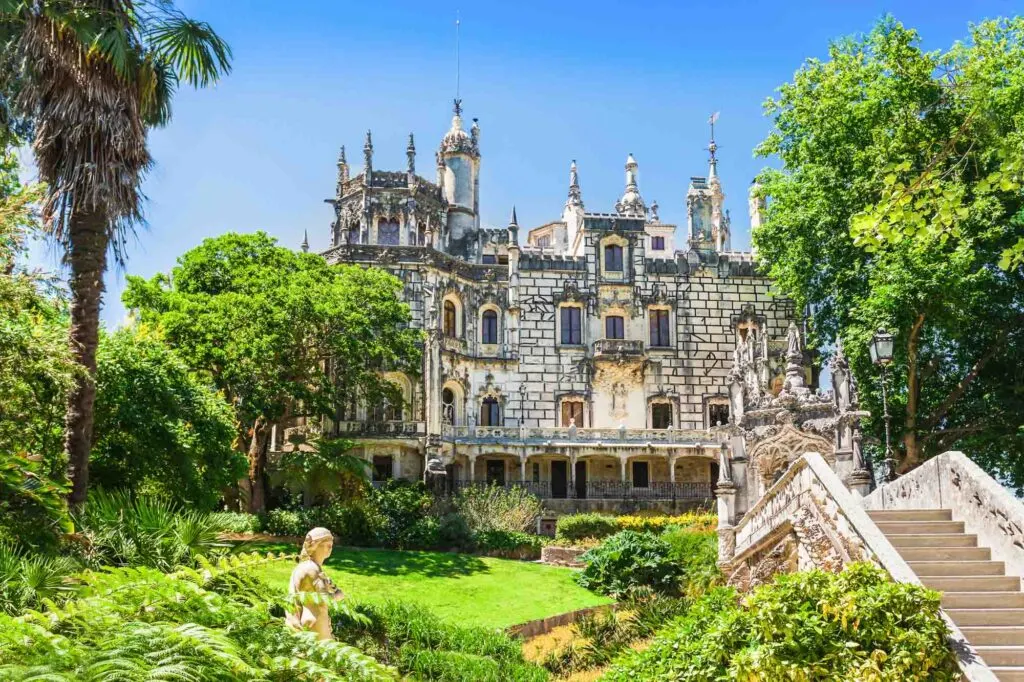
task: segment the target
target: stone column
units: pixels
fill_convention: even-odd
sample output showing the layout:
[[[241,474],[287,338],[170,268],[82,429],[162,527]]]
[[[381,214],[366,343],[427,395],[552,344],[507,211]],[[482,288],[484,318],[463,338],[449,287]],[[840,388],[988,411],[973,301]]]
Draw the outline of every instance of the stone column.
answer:
[[[669,472],[669,481],[674,484],[676,479],[676,463],[679,456],[673,455],[668,456]]]
[[[475,478],[475,467],[476,455],[470,455],[468,459],[469,459],[469,480],[474,482]]]
[[[568,458],[570,459],[569,466],[570,481],[574,487],[576,482],[576,477],[575,477],[577,457],[574,453]]]
[[[527,460],[525,456],[520,456],[520,464],[521,472],[520,481],[527,481],[527,476],[526,472],[527,470]]]
[[[731,481],[720,480],[715,490],[717,498],[718,526],[717,530],[718,538],[718,566],[725,573],[729,572],[735,553],[735,532],[734,525],[736,486]]]
[[[621,477],[620,479],[623,483],[627,482],[627,466],[628,460],[625,456],[620,456],[620,473]]]

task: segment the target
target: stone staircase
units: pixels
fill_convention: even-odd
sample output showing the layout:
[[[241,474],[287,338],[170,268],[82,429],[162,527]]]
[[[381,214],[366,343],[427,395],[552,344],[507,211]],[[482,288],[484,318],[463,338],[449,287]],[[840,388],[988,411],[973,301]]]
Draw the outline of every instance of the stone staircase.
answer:
[[[1019,577],[1006,575],[1003,562],[991,561],[990,548],[978,546],[977,536],[965,533],[963,522],[953,521],[951,511],[947,509],[916,510],[870,510],[869,516],[926,587],[942,592],[942,608],[1001,682],[1024,682],[1024,598]]]

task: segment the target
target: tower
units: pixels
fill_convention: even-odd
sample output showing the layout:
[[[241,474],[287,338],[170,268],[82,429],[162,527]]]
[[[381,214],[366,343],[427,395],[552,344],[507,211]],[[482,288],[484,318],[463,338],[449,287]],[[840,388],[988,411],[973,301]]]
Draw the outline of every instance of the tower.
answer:
[[[439,151],[438,182],[448,203],[447,240],[443,246],[449,254],[472,261],[478,260],[477,246],[479,227],[479,171],[480,163],[479,140],[479,127],[475,119],[470,133],[463,129],[461,101],[457,98],[454,102],[454,113],[450,128],[442,140]]]
[[[631,152],[627,157],[625,168],[625,192],[615,207],[617,212],[624,215],[641,216],[646,216],[647,208],[639,192],[638,183],[638,165]]]
[[[584,226],[584,208],[576,163],[574,159],[570,166],[568,194],[561,220],[565,227],[556,229],[555,234],[556,246],[561,253],[573,253]]]
[[[714,125],[718,117],[717,112],[710,117],[711,136],[708,148],[709,154],[709,171],[707,177],[691,177],[691,182],[687,192],[687,220],[690,248],[699,251],[728,251],[731,247],[731,235],[730,218],[724,210],[724,201],[725,197],[717,170],[717,144],[714,138]]]

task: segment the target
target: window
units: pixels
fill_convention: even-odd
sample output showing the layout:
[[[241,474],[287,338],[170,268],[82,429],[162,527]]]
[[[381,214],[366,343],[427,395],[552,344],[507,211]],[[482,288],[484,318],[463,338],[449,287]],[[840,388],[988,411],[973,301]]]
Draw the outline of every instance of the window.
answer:
[[[540,483],[540,464],[536,462],[532,464],[532,481],[535,483]]]
[[[561,427],[568,427],[572,425],[579,427],[583,427],[583,402],[579,400],[567,400],[562,402],[561,417]]]
[[[650,346],[666,347],[671,345],[669,330],[669,310],[649,310],[650,326]]]
[[[442,394],[442,421],[444,424],[453,425],[455,424],[455,396],[453,391],[448,388],[444,388]]]
[[[399,241],[400,229],[398,221],[394,220],[389,221],[383,220],[378,223],[378,245],[399,245]]]
[[[540,248],[548,248],[550,245],[550,236],[548,235],[536,238],[536,246]]]
[[[574,306],[561,307],[561,344],[578,345],[582,344],[581,323],[581,309]]]
[[[708,406],[708,423],[709,427],[724,425],[729,424],[729,405],[724,401],[719,403],[710,403]]]
[[[624,339],[624,318],[620,316],[609,316],[605,318],[606,322],[605,338],[610,339]]]
[[[669,403],[654,403],[651,407],[651,418],[652,428],[657,429],[666,429],[672,426],[672,405]]]
[[[493,310],[486,310],[482,316],[482,344],[494,344],[498,343],[498,328],[497,313]]]
[[[605,271],[622,272],[623,268],[623,248],[619,245],[605,245]]]
[[[653,236],[651,240],[652,246],[652,250],[661,251],[665,249],[665,238],[662,236]]]
[[[481,407],[480,422],[480,426],[500,426],[500,407],[498,401],[494,398],[486,398],[482,403]]]
[[[453,338],[457,336],[456,311],[455,304],[451,301],[445,301],[443,305],[444,317],[443,322],[445,335]]]
[[[373,456],[373,462],[372,481],[386,481],[393,478],[393,460],[392,456]]]
[[[483,254],[482,259],[482,264],[497,264],[497,259],[495,254]]]

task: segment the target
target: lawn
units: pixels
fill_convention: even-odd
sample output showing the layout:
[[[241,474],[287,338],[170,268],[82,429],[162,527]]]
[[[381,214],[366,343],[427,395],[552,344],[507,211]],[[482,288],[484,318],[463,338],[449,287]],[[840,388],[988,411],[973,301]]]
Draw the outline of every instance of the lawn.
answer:
[[[439,617],[454,623],[500,628],[583,608],[610,603],[610,599],[593,593],[575,584],[572,569],[527,562],[483,557],[456,553],[343,548],[336,548],[326,564],[327,573],[349,598],[361,601],[399,600],[418,603],[428,608]],[[286,589],[294,565],[286,561],[267,564],[260,572],[273,585]],[[298,552],[296,545],[259,543],[246,546],[245,550]]]

